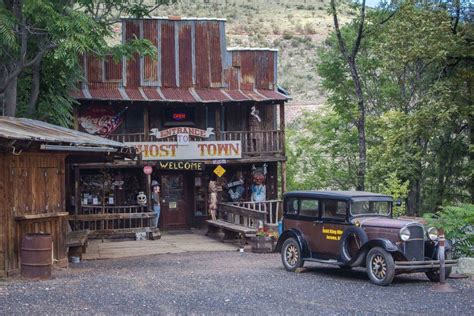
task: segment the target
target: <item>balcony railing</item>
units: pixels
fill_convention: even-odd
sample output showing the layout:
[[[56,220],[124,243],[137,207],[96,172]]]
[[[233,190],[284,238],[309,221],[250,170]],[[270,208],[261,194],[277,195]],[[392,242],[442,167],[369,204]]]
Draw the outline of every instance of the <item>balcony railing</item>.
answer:
[[[267,131],[223,131],[217,134],[216,138],[220,140],[240,140],[242,144],[242,153],[246,156],[272,156],[284,153],[283,152],[284,142],[284,132],[280,130],[271,130]],[[156,141],[155,136],[149,136],[147,140],[143,133],[130,133],[128,134],[118,134],[110,135],[109,138],[121,142],[135,142]],[[171,142],[176,141],[176,137],[171,137],[166,139],[160,139],[160,141],[167,141]],[[196,141],[200,140],[192,137],[190,141]]]

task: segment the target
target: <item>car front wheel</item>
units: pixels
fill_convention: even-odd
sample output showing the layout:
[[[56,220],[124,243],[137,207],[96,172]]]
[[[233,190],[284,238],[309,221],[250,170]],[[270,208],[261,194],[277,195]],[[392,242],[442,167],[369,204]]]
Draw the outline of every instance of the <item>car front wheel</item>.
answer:
[[[281,252],[282,262],[286,270],[293,272],[298,268],[302,267],[304,263],[302,259],[301,249],[298,243],[295,238],[288,238],[283,244]]]
[[[383,249],[379,247],[373,247],[369,252],[366,258],[366,266],[368,275],[373,284],[384,286],[391,284],[395,275],[395,264],[392,255]]]

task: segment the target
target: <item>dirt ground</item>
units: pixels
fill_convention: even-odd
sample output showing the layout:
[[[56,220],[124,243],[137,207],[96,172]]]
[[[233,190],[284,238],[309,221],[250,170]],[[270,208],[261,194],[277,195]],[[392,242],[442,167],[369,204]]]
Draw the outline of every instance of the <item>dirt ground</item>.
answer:
[[[126,314],[328,314],[372,314],[376,313],[403,314],[472,315],[474,308],[474,281],[470,279],[449,280],[450,284],[459,291],[455,293],[435,293],[430,291],[431,284],[423,274],[403,275],[396,277],[393,284],[388,287],[379,287],[371,284],[364,270],[345,272],[336,267],[314,264],[307,264],[308,269],[301,273],[286,272],[282,266],[279,254],[260,254],[220,251],[214,252],[188,252],[115,259],[86,261],[63,270],[55,270],[53,279],[45,281],[34,281],[15,279],[0,282],[0,306],[4,315],[21,314],[103,314],[107,315]]]

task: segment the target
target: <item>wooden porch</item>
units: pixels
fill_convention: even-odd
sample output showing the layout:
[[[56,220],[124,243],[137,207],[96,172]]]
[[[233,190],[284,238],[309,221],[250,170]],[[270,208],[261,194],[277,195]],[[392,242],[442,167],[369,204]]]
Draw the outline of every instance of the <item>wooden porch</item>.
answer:
[[[224,202],[218,204],[218,216],[217,220],[207,220],[209,230],[207,234],[212,234],[222,230],[224,233],[224,240],[234,240],[243,236],[247,238],[255,236],[258,229],[262,227],[267,227],[272,230],[277,230],[278,224],[278,220],[281,215],[282,200],[270,200],[263,202]]]

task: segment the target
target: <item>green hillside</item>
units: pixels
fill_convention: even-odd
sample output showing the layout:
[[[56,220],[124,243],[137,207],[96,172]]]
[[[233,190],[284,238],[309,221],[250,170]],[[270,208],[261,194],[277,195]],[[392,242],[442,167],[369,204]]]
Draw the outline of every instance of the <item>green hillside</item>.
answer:
[[[318,87],[319,79],[315,71],[316,57],[316,49],[324,40],[332,27],[332,21],[327,12],[328,0],[298,0],[292,1],[286,0],[209,0],[191,1],[187,0],[171,6],[161,7],[156,14],[161,16],[176,15],[191,17],[218,17],[227,19],[226,31],[227,37],[227,46],[232,47],[270,47],[279,49],[279,59],[278,80],[280,85],[288,90],[293,98],[287,119],[292,120],[303,109],[313,109],[324,103],[325,97],[323,91]],[[343,23],[349,19],[353,13],[348,7],[340,17]]]

